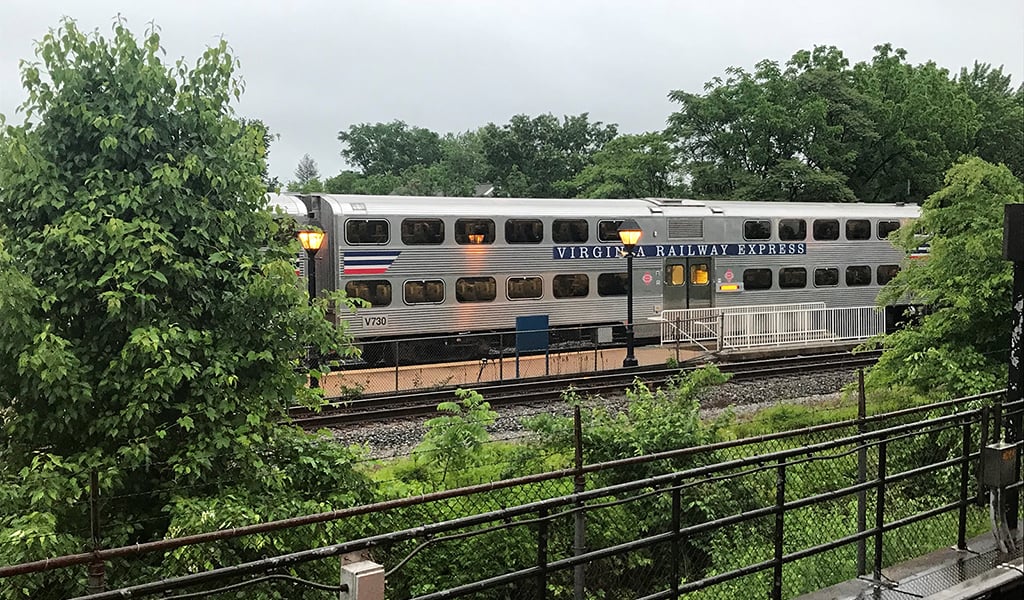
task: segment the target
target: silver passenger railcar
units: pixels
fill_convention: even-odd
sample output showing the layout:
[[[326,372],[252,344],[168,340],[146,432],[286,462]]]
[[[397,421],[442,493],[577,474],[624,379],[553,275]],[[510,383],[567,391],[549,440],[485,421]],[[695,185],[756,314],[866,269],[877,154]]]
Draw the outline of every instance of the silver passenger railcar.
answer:
[[[372,305],[344,317],[371,359],[373,342],[414,336],[513,331],[518,317],[544,315],[553,329],[577,332],[581,326],[623,326],[628,283],[632,284],[638,337],[656,336],[656,325],[644,325],[666,309],[817,302],[833,307],[872,305],[880,288],[896,273],[904,256],[885,236],[919,214],[915,205],[747,202],[652,199],[529,199],[316,195],[300,197],[310,219],[327,231],[327,242],[316,257],[317,280],[321,288],[339,289]],[[636,250],[632,282],[628,281],[617,228],[624,218],[634,218],[645,232]]]

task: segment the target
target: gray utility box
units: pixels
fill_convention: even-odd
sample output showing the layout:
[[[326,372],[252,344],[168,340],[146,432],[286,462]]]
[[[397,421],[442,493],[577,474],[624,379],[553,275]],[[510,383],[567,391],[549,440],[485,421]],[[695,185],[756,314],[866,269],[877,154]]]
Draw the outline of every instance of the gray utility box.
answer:
[[[1017,448],[1015,444],[1001,442],[988,445],[982,448],[982,483],[988,488],[1004,488],[1017,481],[1016,462]]]

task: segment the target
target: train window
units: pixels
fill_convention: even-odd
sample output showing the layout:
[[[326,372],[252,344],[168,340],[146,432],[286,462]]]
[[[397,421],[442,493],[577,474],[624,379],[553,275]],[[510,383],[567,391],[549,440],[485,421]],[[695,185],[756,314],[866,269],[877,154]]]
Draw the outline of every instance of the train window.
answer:
[[[621,242],[618,232],[618,227],[624,222],[621,220],[603,220],[598,222],[598,238],[600,242]]]
[[[779,288],[802,288],[806,287],[807,281],[807,272],[805,268],[801,267],[792,267],[788,268],[781,268],[779,271]]]
[[[345,292],[348,297],[360,298],[370,303],[372,307],[383,307],[391,305],[392,295],[392,287],[390,282],[386,280],[354,280],[346,283],[345,288]]]
[[[743,276],[744,289],[749,290],[769,289],[772,285],[772,273],[771,269],[765,268],[754,268],[750,269],[744,269]]]
[[[496,280],[492,277],[466,277],[464,278],[459,278],[456,283],[456,300],[461,303],[482,302],[488,302],[493,301],[496,297]]]
[[[444,222],[440,219],[403,219],[401,226],[401,234],[402,242],[407,245],[432,245],[441,244],[444,240]]]
[[[806,221],[802,219],[780,219],[778,227],[778,231],[779,239],[783,241],[801,241],[806,239]]]
[[[598,296],[614,296],[627,295],[628,277],[626,273],[601,273],[598,278]]]
[[[817,287],[830,287],[837,286],[839,282],[839,273],[838,268],[817,268],[814,272],[814,285]]]
[[[505,239],[507,243],[514,244],[533,244],[540,243],[543,239],[543,223],[538,219],[508,219],[505,224]]]
[[[370,219],[348,219],[346,222],[346,242],[351,245],[383,245],[388,243],[389,239],[389,225],[386,220]]]
[[[509,299],[534,299],[542,297],[543,289],[542,279],[539,277],[516,277],[507,279],[507,295]]]
[[[749,240],[766,240],[771,238],[771,223],[767,220],[749,220],[744,222],[744,239]]]
[[[666,275],[665,284],[669,286],[680,286],[685,284],[685,269],[684,265],[668,265]]]
[[[878,221],[877,226],[877,237],[880,239],[886,239],[890,233],[899,229],[900,225],[898,221],[886,220],[888,221]]]
[[[690,268],[690,279],[691,285],[706,286],[709,282],[709,268],[707,264],[703,263],[692,264]]]
[[[495,224],[493,220],[489,219],[458,219],[455,224],[455,239],[458,244],[463,245],[493,244],[495,240]]]
[[[444,282],[440,280],[418,280],[416,281],[407,281],[404,285],[404,301],[409,304],[434,303],[440,303],[444,301],[445,294],[444,287]]]
[[[555,298],[563,298],[586,297],[589,292],[589,277],[585,274],[561,274],[554,276],[553,280],[552,291]]]
[[[846,286],[860,286],[869,285],[871,282],[871,268],[868,266],[851,266],[846,268]]]
[[[838,240],[840,230],[838,220],[832,219],[819,219],[813,221],[813,240]]]
[[[859,219],[846,220],[846,240],[869,240],[871,237],[871,226],[870,221]]]
[[[895,277],[900,270],[899,265],[878,265],[876,272],[878,285],[885,285]]]
[[[553,221],[552,238],[554,243],[586,243],[589,238],[589,229],[587,221],[583,219],[557,219]]]

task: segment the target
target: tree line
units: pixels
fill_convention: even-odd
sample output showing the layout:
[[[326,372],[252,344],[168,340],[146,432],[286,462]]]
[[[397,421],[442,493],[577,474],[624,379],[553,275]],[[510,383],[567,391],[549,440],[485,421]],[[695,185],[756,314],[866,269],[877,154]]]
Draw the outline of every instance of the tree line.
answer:
[[[306,154],[285,189],[297,192],[461,196],[489,193],[505,197],[681,197],[773,201],[920,202],[942,187],[944,173],[962,156],[976,156],[994,164],[1004,164],[1019,178],[1024,179],[1024,84],[1015,88],[1002,68],[979,62],[954,74],[930,61],[915,66],[906,60],[906,51],[886,43],[876,47],[873,59],[852,65],[839,48],[826,45],[796,52],[785,64],[770,60],[759,61],[750,71],[736,66],[706,83],[702,93],[674,89],[668,96],[679,108],[667,116],[665,130],[635,134],[619,134],[617,125],[592,120],[590,115],[516,115],[503,125],[491,123],[467,132],[442,134],[400,121],[354,124],[339,132],[340,154],[352,168],[322,178],[315,160]]]

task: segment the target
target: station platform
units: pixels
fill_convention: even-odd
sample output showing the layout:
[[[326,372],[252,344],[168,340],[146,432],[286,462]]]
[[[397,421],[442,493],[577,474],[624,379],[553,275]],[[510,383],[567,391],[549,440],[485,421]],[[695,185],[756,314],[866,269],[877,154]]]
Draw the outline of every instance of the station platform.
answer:
[[[880,586],[871,581],[869,576],[844,582],[821,590],[800,596],[794,600],[908,600],[924,598],[930,600],[950,600],[1024,598],[1024,563],[1020,549],[1024,547],[1024,540],[1018,530],[1016,553],[1009,555],[1000,554],[991,533],[984,534],[968,541],[968,550],[960,551],[954,548],[945,548],[882,570],[884,585]]]
[[[512,356],[474,361],[463,361],[433,364],[351,369],[332,373],[321,379],[321,384],[328,396],[340,395],[347,389],[358,389],[363,393],[382,393],[434,388],[443,386],[464,385],[601,372],[621,368],[627,351],[624,347],[609,348],[545,354],[531,354],[518,357]],[[671,363],[682,364],[702,358],[706,353],[698,349],[654,345],[634,348],[634,355],[640,367],[666,366]]]
[[[348,369],[331,373],[319,381],[329,397],[344,395],[346,390],[357,390],[361,393],[379,393],[402,392],[456,385],[468,385],[534,378],[552,377],[601,372],[622,368],[626,352],[624,346],[576,351],[510,356],[473,361],[462,361],[432,364]],[[857,344],[847,343],[818,343],[813,345],[790,345],[729,350],[718,353],[712,353],[695,346],[670,344],[637,346],[633,351],[639,367],[651,367],[694,364],[719,360],[739,361],[799,354],[819,354],[849,350]]]

